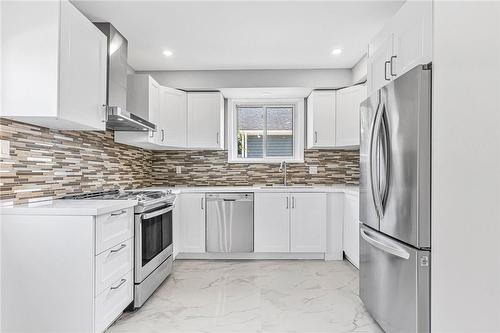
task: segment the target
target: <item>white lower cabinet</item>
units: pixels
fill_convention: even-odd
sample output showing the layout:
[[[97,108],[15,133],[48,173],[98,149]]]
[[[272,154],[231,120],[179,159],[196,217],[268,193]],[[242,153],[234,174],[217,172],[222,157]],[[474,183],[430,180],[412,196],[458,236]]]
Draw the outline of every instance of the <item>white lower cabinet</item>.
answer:
[[[1,311],[2,321],[0,331],[11,332],[103,332],[122,312],[133,300],[133,212],[131,207],[98,216],[46,215],[2,215],[1,251],[2,273],[2,304]]]
[[[325,244],[326,238],[325,234],[326,222],[326,194],[322,193],[292,193],[291,198],[290,236],[290,252],[325,252]]]
[[[206,206],[205,195],[204,193],[200,194],[196,193],[192,194],[187,193],[180,196],[180,218],[181,240],[181,248],[180,252],[191,253],[200,253],[205,252],[205,214]]]
[[[255,193],[254,200],[254,252],[290,252],[290,197],[288,193]]]
[[[345,194],[344,201],[343,235],[343,250],[346,256],[351,263],[355,266],[359,268],[359,197],[355,195],[351,194]]]
[[[95,302],[95,332],[103,332],[123,311],[131,302],[133,299],[133,271],[129,270],[128,272],[115,281],[96,297]]]
[[[325,234],[326,220],[326,194],[322,193],[256,193],[254,205],[255,209],[254,236],[255,252],[290,252],[300,253],[313,252],[318,253],[325,252],[325,244],[326,238]]]

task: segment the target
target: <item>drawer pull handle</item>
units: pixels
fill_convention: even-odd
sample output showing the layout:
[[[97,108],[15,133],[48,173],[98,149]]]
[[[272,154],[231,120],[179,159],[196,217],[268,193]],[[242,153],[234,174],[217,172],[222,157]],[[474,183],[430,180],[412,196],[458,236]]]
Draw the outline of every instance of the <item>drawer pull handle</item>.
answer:
[[[126,279],[121,279],[120,283],[116,286],[112,287],[110,287],[111,290],[115,290],[121,287],[126,281]]]
[[[120,216],[126,214],[126,210],[123,210],[119,213],[112,213],[111,216]]]
[[[126,247],[126,244],[121,244],[121,246],[117,249],[111,250],[110,253],[115,253],[120,251]]]

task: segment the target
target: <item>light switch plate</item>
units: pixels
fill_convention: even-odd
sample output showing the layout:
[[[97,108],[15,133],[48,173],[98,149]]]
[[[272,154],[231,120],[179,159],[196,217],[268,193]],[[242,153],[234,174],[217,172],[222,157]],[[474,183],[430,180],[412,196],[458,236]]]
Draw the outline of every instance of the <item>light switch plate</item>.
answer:
[[[176,166],[176,172],[177,174],[181,174],[182,172],[182,166]]]
[[[309,166],[309,174],[317,174],[318,171],[318,167],[316,166]]]
[[[6,140],[0,140],[0,158],[9,158],[10,156],[10,142]]]

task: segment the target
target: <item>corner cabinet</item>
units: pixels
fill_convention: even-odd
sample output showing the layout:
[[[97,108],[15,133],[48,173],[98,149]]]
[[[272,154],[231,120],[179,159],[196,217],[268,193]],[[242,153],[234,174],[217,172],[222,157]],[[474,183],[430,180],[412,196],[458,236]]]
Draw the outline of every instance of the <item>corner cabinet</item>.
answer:
[[[326,91],[313,91],[307,99],[307,149],[327,149],[345,147],[359,146],[359,107],[361,103],[366,97],[366,85],[357,85],[343,89]]]
[[[157,131],[138,132],[115,131],[115,141],[121,143],[153,150],[163,150],[171,147],[178,148],[186,148],[186,92],[179,90],[162,86],[157,83],[152,77],[146,74],[128,75],[127,86],[127,110],[155,124]]]
[[[2,78],[3,82],[2,117],[46,127],[65,130],[105,130],[106,79],[107,63],[107,37],[67,0],[38,2],[10,1],[2,3]]]
[[[366,89],[366,85],[357,85],[342,89],[336,91],[335,126],[335,146],[340,147],[359,146],[360,142],[360,104],[367,98]]]
[[[326,232],[326,193],[256,193],[254,205],[255,209],[254,232],[254,251],[268,253],[278,252],[285,253],[321,253],[325,252]]]
[[[115,142],[131,145],[147,149],[154,149],[162,145],[162,127],[160,121],[160,85],[150,76],[146,74],[127,75],[127,111],[137,115],[155,124],[156,126],[156,131],[139,132],[125,131],[115,131]]]
[[[369,95],[418,65],[432,62],[432,1],[407,1],[369,45],[368,50],[368,71],[367,75],[368,89]]]
[[[187,148],[194,149],[219,150],[224,149],[224,100],[221,92],[187,92]]]

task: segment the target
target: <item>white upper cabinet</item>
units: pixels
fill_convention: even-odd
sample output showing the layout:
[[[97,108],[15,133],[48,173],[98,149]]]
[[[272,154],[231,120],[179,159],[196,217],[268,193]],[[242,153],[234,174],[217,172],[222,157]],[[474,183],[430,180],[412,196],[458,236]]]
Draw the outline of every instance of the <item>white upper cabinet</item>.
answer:
[[[73,130],[105,130],[105,113],[106,95],[107,37],[68,1],[45,1],[41,2],[9,1],[2,3],[2,86],[3,92],[1,116],[20,121],[56,129]]]
[[[340,147],[359,146],[360,124],[359,125],[360,103],[366,99],[366,85],[358,85],[338,90],[337,89],[336,100],[335,139],[335,146]]]
[[[146,74],[127,75],[127,111],[137,115],[156,125],[156,131],[135,132],[121,131],[115,131],[115,141],[121,143],[135,146],[147,149],[157,149],[162,146],[162,137],[164,140],[164,130],[161,123],[160,108],[160,85],[150,76]]]
[[[328,149],[340,147],[355,146],[359,146],[359,105],[366,97],[366,88],[363,84],[350,87],[338,90],[325,91],[313,91],[307,100],[307,148]]]
[[[389,82],[402,75],[416,66],[422,64],[426,64],[432,61],[432,1],[407,1],[390,21],[368,46],[368,71],[367,75],[368,87],[368,95],[384,86]]]
[[[163,138],[163,145],[171,147],[186,147],[187,143],[187,96],[186,92],[180,90],[164,87],[160,87],[160,119],[159,123],[162,124],[163,133],[161,133]]]
[[[335,90],[325,91],[312,91],[307,100],[307,148],[327,148],[334,147],[335,143]]]
[[[187,147],[193,149],[208,149],[213,150],[224,149],[224,100],[221,92],[187,92]]]

